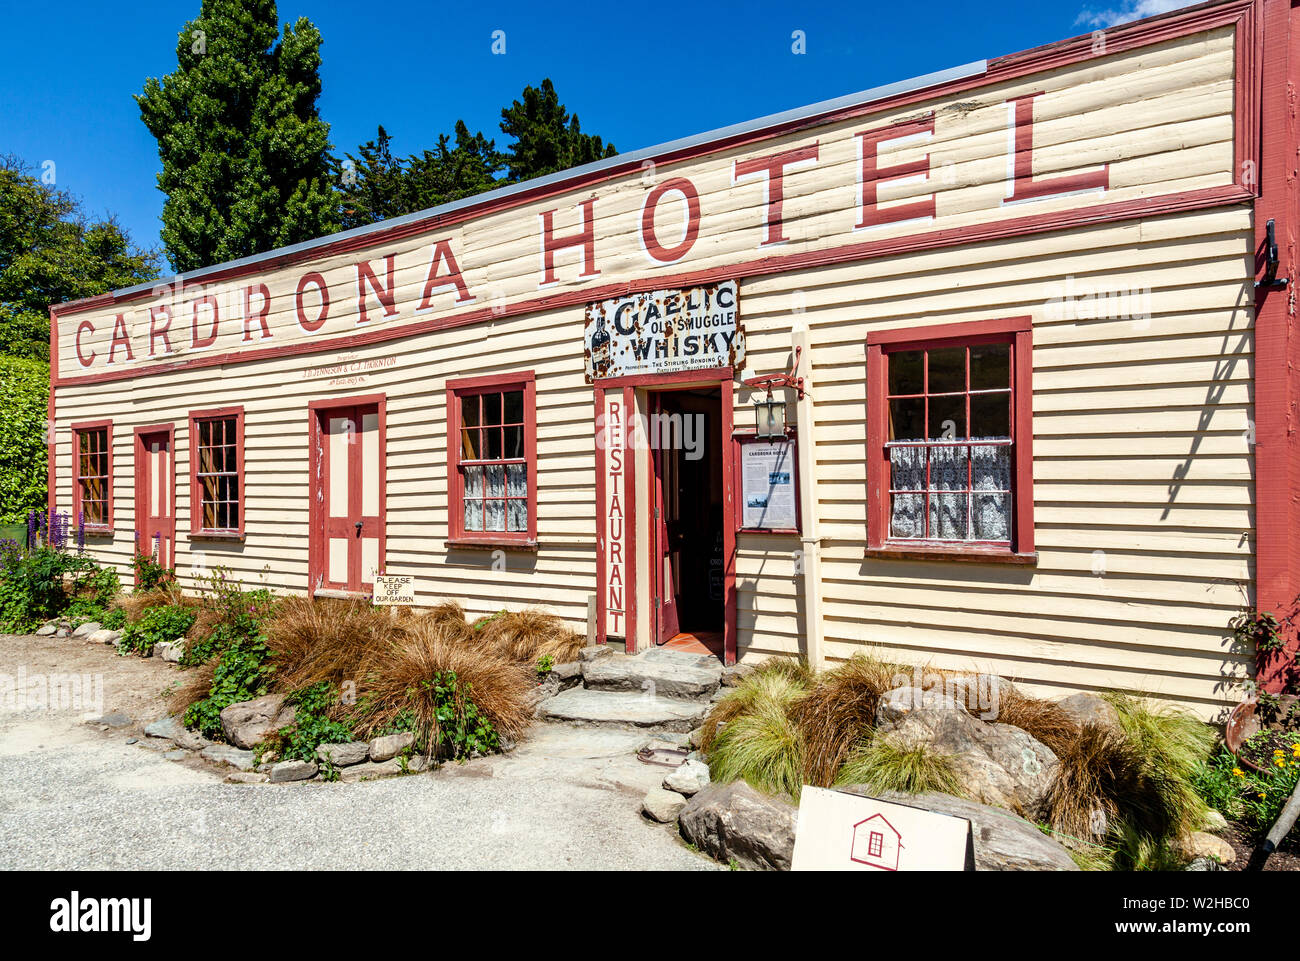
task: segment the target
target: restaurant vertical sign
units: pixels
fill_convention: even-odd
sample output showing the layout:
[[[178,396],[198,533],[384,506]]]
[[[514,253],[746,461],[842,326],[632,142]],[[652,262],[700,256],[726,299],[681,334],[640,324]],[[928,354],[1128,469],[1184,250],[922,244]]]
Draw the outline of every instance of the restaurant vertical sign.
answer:
[[[629,492],[627,481],[627,433],[629,420],[624,391],[618,388],[598,392],[604,397],[603,431],[599,435],[604,445],[604,501],[601,514],[604,555],[603,585],[604,635],[626,638],[628,597],[627,584],[628,563],[627,510]]]

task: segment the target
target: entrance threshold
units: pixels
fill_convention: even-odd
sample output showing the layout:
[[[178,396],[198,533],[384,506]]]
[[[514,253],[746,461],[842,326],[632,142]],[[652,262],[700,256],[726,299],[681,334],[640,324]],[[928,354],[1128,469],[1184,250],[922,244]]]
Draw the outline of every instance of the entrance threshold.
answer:
[[[714,656],[720,659],[724,658],[724,636],[722,631],[695,631],[693,632],[680,632],[669,639],[662,645],[663,649],[689,653]]]

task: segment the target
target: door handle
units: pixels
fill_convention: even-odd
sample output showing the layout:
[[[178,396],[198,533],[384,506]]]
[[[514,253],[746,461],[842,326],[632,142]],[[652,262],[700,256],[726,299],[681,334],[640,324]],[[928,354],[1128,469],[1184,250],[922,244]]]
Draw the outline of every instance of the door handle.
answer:
[[[356,531],[358,536],[361,534],[363,526],[363,522],[358,520],[355,524]]]

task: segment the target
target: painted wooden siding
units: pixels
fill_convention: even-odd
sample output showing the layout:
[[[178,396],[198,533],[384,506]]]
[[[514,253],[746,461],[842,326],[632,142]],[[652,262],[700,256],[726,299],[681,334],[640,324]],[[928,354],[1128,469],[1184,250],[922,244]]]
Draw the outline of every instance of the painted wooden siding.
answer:
[[[1190,704],[1207,715],[1237,697],[1222,686],[1225,674],[1244,675],[1251,659],[1228,649],[1226,622],[1253,595],[1253,537],[1251,216],[1247,209],[1226,209],[768,278],[743,285],[751,370],[770,371],[788,366],[792,323],[797,316],[809,326],[812,341],[818,498],[822,524],[826,653],[836,660],[873,647],[906,662],[995,670],[1048,692],[1105,687],[1133,688]],[[966,563],[866,559],[865,342],[867,331],[1030,314],[1033,318],[1033,430],[1037,567],[1026,568]],[[797,652],[801,643],[795,539],[741,534],[738,577],[742,656]],[[1069,277],[1076,290],[1138,290],[1149,318],[1062,317],[1054,305]],[[736,423],[752,424],[751,393],[736,392]]]

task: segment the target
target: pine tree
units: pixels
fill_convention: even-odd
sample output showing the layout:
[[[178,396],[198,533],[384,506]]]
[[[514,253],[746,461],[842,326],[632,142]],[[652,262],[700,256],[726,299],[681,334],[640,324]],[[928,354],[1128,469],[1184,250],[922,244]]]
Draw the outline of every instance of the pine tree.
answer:
[[[570,115],[559,99],[550,78],[545,78],[539,88],[525,86],[522,101],[516,100],[502,111],[501,130],[515,140],[507,149],[508,178],[512,182],[518,182],[613,156],[617,153],[612,144],[604,144],[599,136],[582,134],[577,114]]]
[[[406,200],[407,189],[404,162],[391,154],[391,138],[384,127],[379,125],[376,138],[358,146],[356,154],[346,153],[344,161],[336,161],[336,180],[338,184],[339,224],[342,230],[362,226],[400,215],[410,210]]]
[[[330,181],[329,128],[317,112],[321,35],[305,17],[280,32],[274,0],[202,0],[199,16],[185,25],[176,42],[178,69],[159,80],[151,77],[136,98],[144,123],[157,140],[162,168],[157,184],[166,195],[161,236],[174,270],[185,271],[321,236],[337,228],[334,190]]]

